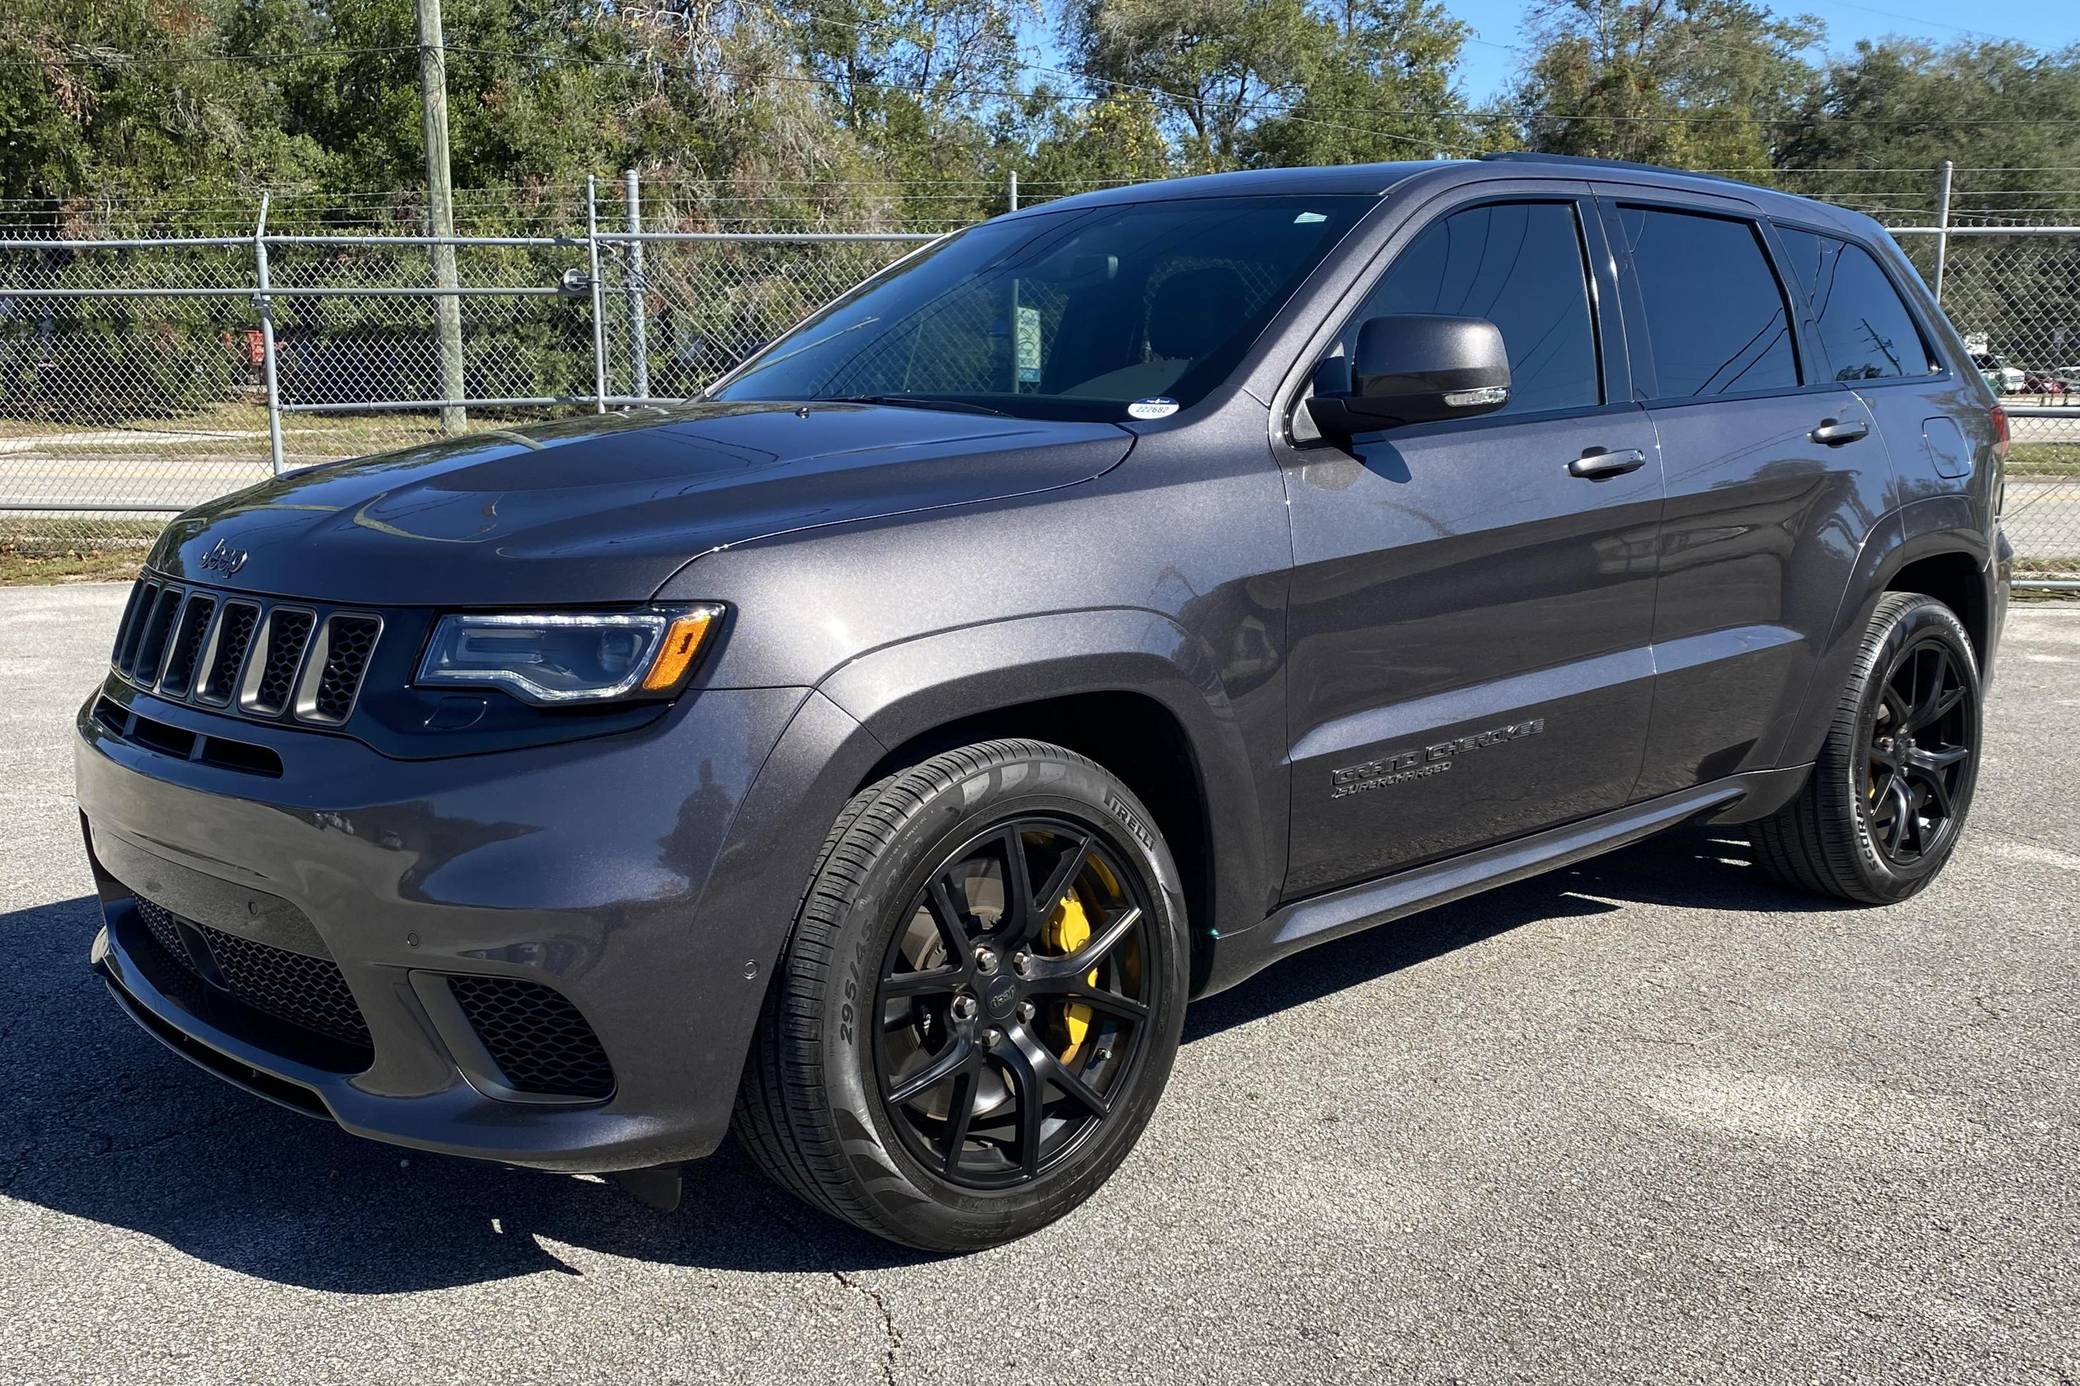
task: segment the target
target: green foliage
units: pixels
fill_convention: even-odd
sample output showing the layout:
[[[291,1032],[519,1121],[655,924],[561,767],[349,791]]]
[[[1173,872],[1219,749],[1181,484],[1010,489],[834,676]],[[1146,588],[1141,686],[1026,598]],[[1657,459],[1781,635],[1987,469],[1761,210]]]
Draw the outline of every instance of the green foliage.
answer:
[[[1820,38],[1824,28],[1809,15],[1786,20],[1747,0],[1545,0],[1533,12],[1538,52],[1517,87],[1512,101],[1530,146],[1551,152],[1599,156],[1696,168],[1755,168],[1769,165],[1776,120],[1811,83],[1812,73],[1800,54]]]
[[[1950,159],[1966,170],[2002,170],[1994,184],[2000,209],[2016,213],[2071,204],[2074,132],[2080,129],[2080,47],[2045,54],[2014,43],[1963,43],[1945,48],[1904,40],[1859,44],[1851,56],[1828,63],[1812,82],[1777,156],[1785,168],[1851,170],[1838,181],[1853,190],[1892,195],[1928,191],[1927,171]],[[1861,172],[1872,169],[1911,169],[1912,187],[1903,186],[1898,178]],[[1958,192],[1968,199],[1973,191],[1971,173],[1962,174]]]
[[[1525,67],[1506,102],[1471,112],[1452,77],[1468,32],[1439,0],[1079,0],[1043,10],[1040,0],[667,0],[632,8],[611,0],[445,0],[453,182],[460,188],[553,189],[634,166],[672,189],[656,209],[674,227],[722,227],[752,219],[861,227],[943,227],[1000,211],[1005,173],[1057,189],[1212,169],[1403,158],[1521,146],[1700,167],[1925,168],[1940,162],[2030,170],[2064,164],[2080,109],[2080,49],[2044,54],[2013,43],[1874,42],[1817,64],[1818,20],[1776,15],[1755,0],[1536,0]],[[356,222],[415,219],[424,178],[414,0],[10,0],[0,21],[0,197],[48,200],[37,232],[154,231],[153,207],[247,206],[262,187],[310,208],[394,193],[392,204],[357,204]],[[1066,83],[1026,64],[1020,29],[1052,13],[1075,71]]]
[[[1483,145],[1479,124],[1455,113],[1464,103],[1450,77],[1469,31],[1432,0],[1347,0],[1340,5],[1312,10],[1306,16],[1310,31],[1301,49],[1299,91],[1289,110],[1262,118],[1244,137],[1245,162],[1255,166],[1319,165],[1430,157]]]
[[[1078,73],[1099,92],[1139,88],[1152,95],[1163,123],[1175,138],[1178,164],[1195,172],[1237,167],[1242,160],[1244,135],[1255,115],[1267,105],[1284,105],[1301,91],[1309,63],[1308,46],[1319,30],[1304,0],[1083,0],[1069,11],[1064,34],[1078,56]]]
[[[190,412],[231,397],[238,362],[236,338],[201,325],[142,315],[125,319],[83,315],[10,326],[0,333],[0,411],[16,417],[92,423],[118,418],[169,417]]]
[[[1956,160],[1967,200],[1978,169],[2002,169],[1993,206],[2017,214],[2069,205],[2067,150],[2080,123],[2080,48],[2045,54],[2015,43],[1882,41],[1815,63],[1819,21],[1774,14],[1755,0],[1536,0],[1522,76],[1496,109],[1470,111],[1453,75],[1469,31],[1436,0],[965,0],[444,0],[453,178],[458,189],[500,189],[494,201],[464,204],[468,232],[567,230],[581,220],[583,178],[640,168],[651,229],[945,229],[1002,211],[1011,171],[1036,200],[1097,186],[1217,169],[1416,158],[1522,146],[1697,167],[1829,173],[1829,192],[1927,200],[1937,163]],[[274,230],[423,230],[424,172],[414,0],[9,0],[0,16],[0,197],[42,200],[10,221],[18,235],[247,231],[260,190],[274,193]],[[61,301],[38,323],[0,317],[6,407],[49,410],[63,392],[118,406],[228,398],[253,387],[236,348],[251,311],[240,298]],[[724,295],[670,282],[671,258],[654,256],[651,337],[660,392],[689,387],[848,280],[793,248],[743,247],[703,257],[742,284]],[[361,398],[429,394],[424,302],[333,295],[279,304],[286,381],[352,378]],[[589,304],[547,297],[466,304],[472,394],[563,394],[590,388]],[[2035,311],[2080,312],[2080,291],[2056,247],[2035,247],[2028,273],[1990,274],[1980,293],[1989,325]],[[382,287],[427,283],[422,253],[316,252],[280,257],[277,283]],[[466,283],[549,284],[575,263],[565,248],[468,251]],[[1036,71],[1020,51],[1021,28],[1051,16],[1074,72]],[[193,261],[109,256],[106,282],[163,283]],[[1954,256],[1950,282],[1964,290],[1975,270]],[[68,284],[102,282],[69,265]],[[204,227],[197,207],[229,208]],[[244,282],[243,261],[218,282]]]
[[[1022,180],[1037,190],[1054,192],[1161,178],[1168,174],[1170,157],[1155,101],[1146,93],[1135,91],[1112,93],[1087,102],[1065,102],[1052,89],[1042,89],[1029,104],[1024,144],[1031,152],[1019,159]]]

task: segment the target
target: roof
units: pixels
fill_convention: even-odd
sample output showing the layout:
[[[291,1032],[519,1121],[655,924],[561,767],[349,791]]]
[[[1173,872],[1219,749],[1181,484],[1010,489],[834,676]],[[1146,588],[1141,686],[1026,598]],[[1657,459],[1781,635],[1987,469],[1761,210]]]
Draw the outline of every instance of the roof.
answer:
[[[1192,176],[1119,186],[1042,203],[1016,214],[1090,206],[1192,198],[1259,195],[1352,195],[1377,197],[1417,175],[1455,173],[1466,182],[1531,174],[1541,169],[1561,178],[1588,179],[1601,174],[1620,176],[1648,174],[1654,182],[1700,192],[1734,193],[1753,202],[1771,215],[1783,216],[1804,208],[1806,217],[1867,231],[1879,225],[1861,214],[1791,194],[1721,176],[1622,161],[1537,153],[1486,154],[1477,160],[1402,161],[1327,167],[1276,168]]]
[[[1397,183],[1431,169],[1453,166],[1457,161],[1434,160],[1360,164],[1324,167],[1273,168],[1199,175],[1122,185],[1037,204],[1052,209],[1067,207],[1207,197],[1261,195],[1321,195],[1330,194],[1378,196]]]

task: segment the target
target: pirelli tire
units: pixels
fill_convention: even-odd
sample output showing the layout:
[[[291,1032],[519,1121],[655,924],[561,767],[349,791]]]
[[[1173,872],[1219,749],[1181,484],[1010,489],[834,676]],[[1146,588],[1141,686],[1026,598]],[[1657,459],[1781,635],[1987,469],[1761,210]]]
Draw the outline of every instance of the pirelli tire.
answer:
[[[1983,723],[1983,692],[1975,650],[1963,623],[1949,607],[1931,596],[1894,592],[1878,601],[1837,704],[1814,771],[1799,796],[1749,830],[1759,866],[1785,884],[1861,903],[1885,905],[1924,890],[1946,865],[1963,831],[1976,782]]]
[[[1185,909],[1175,864],[1147,809],[1124,783],[1084,755],[1037,741],[1001,740],[960,747],[890,775],[856,794],[833,824],[769,993],[740,1088],[733,1129],[765,1174],[811,1205],[896,1243],[942,1252],[979,1249],[1021,1237],[1073,1210],[1097,1190],[1132,1150],[1162,1094],[1178,1044],[1189,982]]]

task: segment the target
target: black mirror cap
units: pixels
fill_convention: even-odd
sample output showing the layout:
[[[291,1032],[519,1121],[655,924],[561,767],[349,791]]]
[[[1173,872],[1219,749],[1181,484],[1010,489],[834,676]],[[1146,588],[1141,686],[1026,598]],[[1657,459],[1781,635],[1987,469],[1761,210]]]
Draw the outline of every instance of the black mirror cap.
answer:
[[[1372,318],[1361,324],[1350,363],[1351,381],[1349,391],[1317,392],[1308,399],[1309,414],[1325,436],[1343,437],[1394,426],[1476,416],[1504,407],[1512,384],[1506,350],[1499,328],[1484,318],[1396,313]]]

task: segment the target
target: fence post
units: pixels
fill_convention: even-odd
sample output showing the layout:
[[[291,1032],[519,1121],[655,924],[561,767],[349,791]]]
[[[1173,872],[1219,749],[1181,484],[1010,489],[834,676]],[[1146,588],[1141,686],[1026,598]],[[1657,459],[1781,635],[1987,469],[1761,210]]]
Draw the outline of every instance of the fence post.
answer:
[[[1007,212],[1013,212],[1019,211],[1019,191],[1017,170],[1013,168],[1008,171],[1007,190]]]
[[[596,187],[596,177],[587,175],[587,229],[594,354],[594,385],[595,413],[605,413],[606,375],[605,343]]]
[[[272,314],[270,266],[266,241],[266,228],[271,194],[263,192],[253,240],[255,263],[255,303],[260,323],[262,354],[262,367],[267,409],[271,472],[278,477],[283,472],[283,451],[276,343]]]
[[[1942,299],[1946,263],[1953,177],[1953,161],[1945,160],[1941,166],[1939,176],[1937,240],[1934,270],[1933,296],[1940,307]]]
[[[649,372],[647,350],[646,296],[644,243],[639,239],[628,242],[627,267],[632,385],[631,394],[640,400],[649,397]],[[625,193],[628,229],[632,236],[640,236],[642,231],[638,175],[634,167],[625,171]]]

